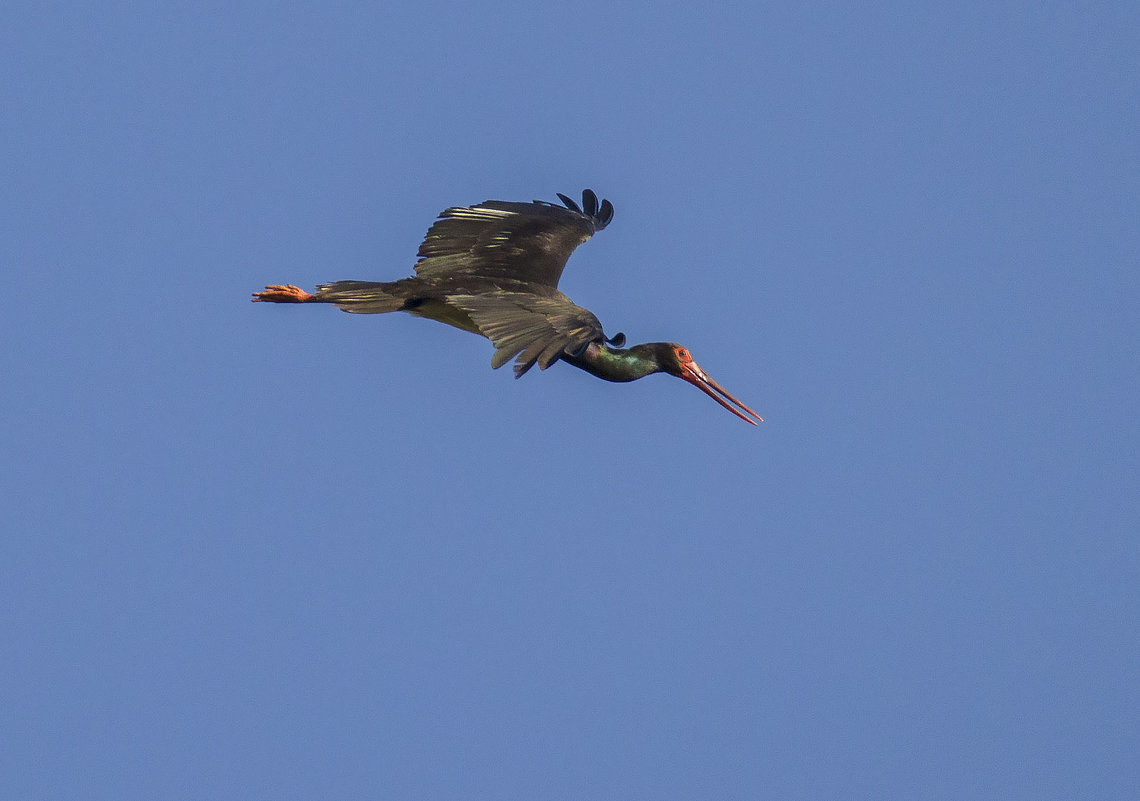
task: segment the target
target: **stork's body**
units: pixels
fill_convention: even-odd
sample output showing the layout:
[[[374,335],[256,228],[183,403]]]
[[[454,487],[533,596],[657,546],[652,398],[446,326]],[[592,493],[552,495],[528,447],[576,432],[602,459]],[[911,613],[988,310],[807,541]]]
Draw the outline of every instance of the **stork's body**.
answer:
[[[514,358],[516,378],[536,364],[543,370],[560,359],[608,381],[632,381],[655,372],[668,372],[696,385],[730,411],[750,423],[762,418],[714,382],[693,360],[686,349],[674,343],[650,343],[623,349],[624,334],[607,338],[599,321],[590,311],[575,304],[556,287],[567,260],[577,246],[608,225],[613,215],[613,205],[586,189],[581,207],[560,193],[565,207],[539,201],[524,203],[490,201],[474,206],[445,209],[420,246],[415,276],[390,282],[341,281],[318,286],[314,294],[293,285],[272,285],[252,296],[254,301],[285,303],[332,303],[351,313],[378,313],[403,311],[488,337],[496,348],[491,367],[497,368]]]

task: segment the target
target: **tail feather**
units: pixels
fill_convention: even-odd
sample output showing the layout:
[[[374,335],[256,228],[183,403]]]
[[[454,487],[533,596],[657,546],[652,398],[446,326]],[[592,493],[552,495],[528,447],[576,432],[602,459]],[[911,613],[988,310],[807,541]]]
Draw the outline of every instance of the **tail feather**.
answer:
[[[345,280],[318,286],[313,301],[333,303],[346,312],[369,314],[386,313],[400,310],[407,299],[407,293],[402,291],[399,286],[400,282],[372,282]]]

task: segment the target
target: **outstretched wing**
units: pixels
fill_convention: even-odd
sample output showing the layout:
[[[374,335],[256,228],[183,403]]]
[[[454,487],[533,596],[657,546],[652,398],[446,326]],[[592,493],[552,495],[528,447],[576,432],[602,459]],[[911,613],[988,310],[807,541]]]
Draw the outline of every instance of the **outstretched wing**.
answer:
[[[518,355],[514,369],[516,378],[521,377],[536,363],[544,370],[566,353],[578,353],[591,342],[606,339],[601,324],[591,312],[575,304],[560,292],[546,298],[528,293],[496,292],[479,295],[460,295],[448,297],[447,302],[465,311],[482,334],[492,341],[496,349],[491,366],[496,369]]]
[[[613,217],[613,206],[607,199],[599,203],[594,191],[583,191],[583,207],[564,195],[558,194],[565,207],[542,201],[527,203],[488,201],[475,206],[447,208],[428,231],[418,253],[420,259],[415,266],[416,273],[422,278],[451,278],[478,277],[498,282],[502,287],[536,284],[555,289],[565,265],[572,252],[596,232],[606,227]]]

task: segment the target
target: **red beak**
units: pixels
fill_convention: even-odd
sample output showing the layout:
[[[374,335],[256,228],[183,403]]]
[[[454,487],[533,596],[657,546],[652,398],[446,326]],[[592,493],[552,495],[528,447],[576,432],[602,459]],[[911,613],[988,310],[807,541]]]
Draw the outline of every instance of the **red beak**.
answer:
[[[756,421],[764,421],[760,416],[735,397],[704,372],[694,360],[682,364],[679,377],[702,390],[726,409],[752,425],[756,425]]]

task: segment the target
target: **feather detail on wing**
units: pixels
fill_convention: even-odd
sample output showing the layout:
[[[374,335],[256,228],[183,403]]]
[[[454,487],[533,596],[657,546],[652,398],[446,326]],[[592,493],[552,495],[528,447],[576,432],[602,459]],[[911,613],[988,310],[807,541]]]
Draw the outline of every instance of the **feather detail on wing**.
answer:
[[[591,190],[583,192],[583,207],[561,194],[565,207],[541,201],[530,203],[487,201],[476,206],[447,208],[427,233],[419,249],[415,270],[422,278],[444,278],[480,277],[507,283],[533,284],[556,288],[565,265],[572,252],[596,232],[606,227],[613,217],[613,207],[607,199],[600,202]]]
[[[497,368],[518,356],[514,369],[517,379],[537,363],[541,369],[546,369],[565,353],[576,353],[591,342],[606,339],[601,324],[591,312],[576,305],[560,292],[551,297],[541,297],[527,293],[498,292],[478,295],[459,295],[448,298],[447,302],[466,312],[482,334],[492,341],[496,349],[491,365]]]

